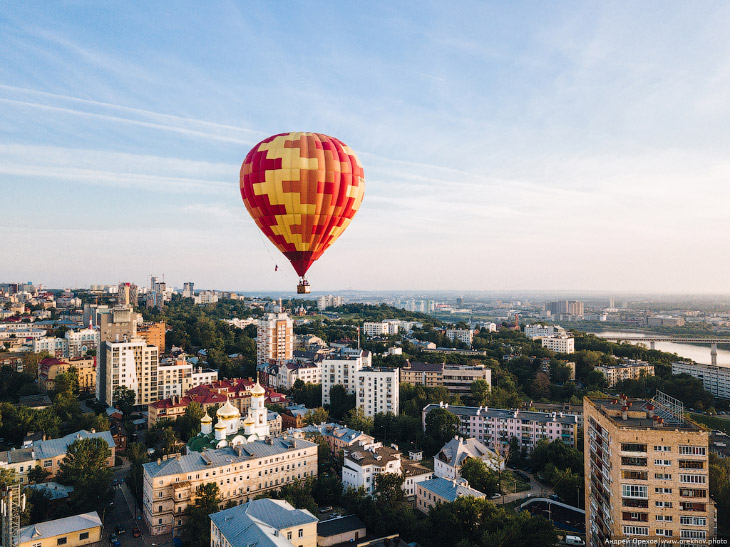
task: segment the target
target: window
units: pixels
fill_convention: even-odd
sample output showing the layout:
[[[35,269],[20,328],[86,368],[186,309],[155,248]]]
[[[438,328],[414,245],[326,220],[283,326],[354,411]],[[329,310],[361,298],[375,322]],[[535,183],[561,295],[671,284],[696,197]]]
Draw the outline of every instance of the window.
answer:
[[[52,460],[45,460],[43,464],[44,468],[51,467],[52,467]]]
[[[648,536],[649,532],[648,527],[636,526],[623,526],[623,531],[624,535],[637,535]]]
[[[84,540],[89,538],[89,532],[81,532],[79,536],[79,540]]]
[[[706,539],[706,531],[694,530],[681,530],[681,539]]]
[[[661,473],[655,473],[655,479],[662,480],[672,480],[672,476],[671,474]]]
[[[673,518],[671,515],[656,515],[656,520],[659,521],[672,522]]]
[[[658,459],[656,460],[655,461],[655,465],[660,466],[671,466],[671,460],[666,460]]]
[[[656,501],[655,503],[656,507],[660,507],[671,508],[672,506],[672,502],[670,501]]]
[[[303,537],[304,533],[304,530],[303,529],[299,529],[298,533],[298,537],[300,538]]]
[[[700,446],[695,446],[679,445],[679,453],[682,455],[702,455],[702,456],[706,455],[706,447]]]
[[[644,498],[648,498],[648,490],[647,486],[639,485],[628,485],[624,484],[622,487],[623,497]]]
[[[287,533],[287,539],[290,540],[291,540],[293,536],[292,537],[292,532],[290,531],[288,532]]]
[[[680,524],[684,525],[699,526],[706,526],[707,522],[707,519],[703,517],[684,516],[680,516]]]
[[[702,484],[706,484],[706,475],[684,474],[680,474],[680,482],[685,483]]]
[[[57,545],[64,545],[67,543],[67,539],[66,537],[62,537],[57,539]]]
[[[671,452],[671,446],[663,446],[655,445],[654,447],[654,451],[663,452]]]
[[[621,451],[632,452],[647,452],[647,444],[629,443],[621,443]]]
[[[158,525],[162,525],[163,522],[161,518],[159,519],[158,520]]]
[[[159,506],[158,507],[158,512],[162,512],[163,508],[163,506],[161,505]]]
[[[655,493],[660,494],[671,494],[672,492],[672,488],[655,488]]]

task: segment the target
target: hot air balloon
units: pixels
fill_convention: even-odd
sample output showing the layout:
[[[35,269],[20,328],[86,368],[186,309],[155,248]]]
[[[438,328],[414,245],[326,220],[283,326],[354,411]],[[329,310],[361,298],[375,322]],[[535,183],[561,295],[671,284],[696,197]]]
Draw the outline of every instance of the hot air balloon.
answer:
[[[259,228],[291,263],[299,277],[297,292],[301,294],[311,292],[305,275],[310,267],[345,230],[360,207],[364,194],[364,175],[362,167],[355,153],[338,139],[317,133],[291,132],[272,136],[255,145],[245,158],[240,171],[240,189],[245,206]]]

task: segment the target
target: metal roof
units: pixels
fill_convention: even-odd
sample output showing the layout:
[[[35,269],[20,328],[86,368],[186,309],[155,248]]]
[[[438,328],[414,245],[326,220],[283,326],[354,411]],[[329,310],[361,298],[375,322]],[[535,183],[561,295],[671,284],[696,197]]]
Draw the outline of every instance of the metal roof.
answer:
[[[321,537],[328,537],[338,535],[343,533],[366,529],[366,525],[355,515],[349,515],[347,516],[339,517],[319,522],[317,526],[317,535]]]
[[[85,430],[81,430],[60,438],[36,442],[33,446],[36,452],[36,459],[47,459],[56,457],[66,453],[69,445],[78,440],[92,438],[100,438],[105,440],[110,448],[115,448],[116,446],[114,439],[109,431],[91,433]]]
[[[254,544],[262,546],[291,547],[291,543],[279,535],[275,535],[275,531],[316,522],[319,520],[306,510],[296,509],[284,500],[267,499],[251,500],[244,504],[209,515],[211,520],[230,544],[234,547],[243,546]]]
[[[482,416],[488,419],[494,418],[501,419],[515,419],[523,421],[549,423],[575,424],[578,420],[576,415],[557,412],[558,413],[548,413],[507,409],[495,409],[487,407],[474,407],[451,405],[443,405],[432,403],[423,408],[423,412],[427,413],[431,410],[442,408],[454,414],[461,416]]]
[[[450,502],[454,501],[459,497],[470,496],[482,498],[485,494],[468,486],[468,483],[462,479],[463,483],[459,479],[451,480],[439,477],[439,478],[430,479],[419,483],[419,486],[441,497]]]
[[[92,512],[39,523],[21,528],[19,544],[30,542],[41,542],[41,540],[85,530],[96,527],[100,527],[102,523],[96,511]],[[70,544],[74,544],[73,540]]]
[[[176,458],[172,458],[159,462],[151,462],[143,465],[144,471],[152,477],[166,476],[187,473],[230,465],[269,456],[274,456],[293,451],[314,447],[315,444],[305,440],[281,437],[271,438],[271,445],[264,441],[257,440],[233,447],[208,450],[200,453],[196,452]],[[240,446],[240,456],[238,451]]]

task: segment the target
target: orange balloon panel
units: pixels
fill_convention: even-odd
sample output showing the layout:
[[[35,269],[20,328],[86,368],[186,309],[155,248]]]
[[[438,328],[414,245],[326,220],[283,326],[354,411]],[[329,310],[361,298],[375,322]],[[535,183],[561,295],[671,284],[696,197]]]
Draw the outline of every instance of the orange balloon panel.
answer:
[[[248,154],[241,167],[240,178],[241,195],[248,212],[265,235],[290,261],[299,276],[304,276],[311,265],[345,230],[359,208],[364,194],[364,175],[362,167],[355,153],[338,139],[316,133],[292,132],[272,136],[258,143]]]

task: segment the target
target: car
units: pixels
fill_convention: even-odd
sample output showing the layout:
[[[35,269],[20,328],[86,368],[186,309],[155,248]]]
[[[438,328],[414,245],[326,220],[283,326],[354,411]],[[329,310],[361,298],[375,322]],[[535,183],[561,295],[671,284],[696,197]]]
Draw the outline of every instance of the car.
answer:
[[[555,501],[562,501],[562,499],[556,494],[552,494],[548,497],[552,500]]]
[[[126,533],[126,531],[121,525],[117,525],[116,528],[116,534],[119,535]]]
[[[580,546],[585,545],[585,542],[581,537],[572,535],[566,535],[565,542],[568,545],[576,545]]]
[[[498,499],[503,496],[499,493],[495,493],[490,496],[490,499]]]
[[[142,536],[140,528],[136,527],[135,526],[132,530],[132,536],[136,538]]]
[[[121,547],[121,543],[117,540],[113,540],[115,541],[111,542],[112,547]]]
[[[333,510],[333,507],[331,506],[323,506],[325,507],[320,507],[319,510],[320,513],[326,513]]]
[[[113,543],[115,541],[117,541],[117,534],[115,533],[113,533],[109,535],[109,539],[110,543]]]

